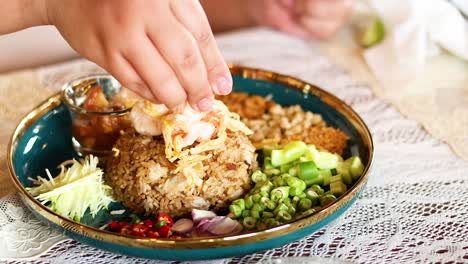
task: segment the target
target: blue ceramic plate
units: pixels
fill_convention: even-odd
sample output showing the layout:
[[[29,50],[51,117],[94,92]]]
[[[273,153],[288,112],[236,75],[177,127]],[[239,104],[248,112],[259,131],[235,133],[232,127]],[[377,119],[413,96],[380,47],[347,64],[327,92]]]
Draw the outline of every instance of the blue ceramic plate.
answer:
[[[53,96],[38,106],[20,122],[11,139],[8,154],[9,169],[14,183],[24,202],[41,220],[72,238],[95,247],[118,253],[147,258],[173,260],[197,260],[229,257],[248,254],[284,245],[304,237],[333,221],[350,207],[365,186],[373,158],[373,143],[368,129],[360,117],[348,106],[336,97],[317,87],[294,78],[266,71],[236,66],[230,66],[234,81],[235,91],[245,92],[264,96],[272,95],[274,101],[284,106],[298,104],[307,110],[321,114],[329,125],[340,129],[350,137],[344,156],[359,155],[366,166],[363,175],[346,193],[333,203],[314,214],[305,218],[267,230],[226,237],[198,238],[189,238],[178,240],[139,238],[128,237],[98,229],[104,224],[121,216],[110,215],[106,210],[102,210],[95,219],[85,216],[79,223],[56,214],[31,196],[24,188],[32,185],[28,177],[44,176],[45,169],[54,170],[56,166],[65,160],[76,157],[71,140],[71,121],[67,108],[60,100],[60,95]],[[111,210],[122,208],[118,202],[111,205]]]

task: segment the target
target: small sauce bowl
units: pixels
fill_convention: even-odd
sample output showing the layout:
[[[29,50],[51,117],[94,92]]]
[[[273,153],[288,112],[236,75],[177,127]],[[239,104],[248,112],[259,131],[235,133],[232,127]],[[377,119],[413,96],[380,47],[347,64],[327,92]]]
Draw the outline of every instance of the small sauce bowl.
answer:
[[[98,156],[106,156],[112,153],[112,147],[125,129],[131,126],[129,115],[132,106],[134,102],[134,96],[115,79],[110,75],[104,74],[86,76],[72,81],[63,86],[61,96],[62,101],[66,104],[70,112],[72,121],[72,140],[74,148],[80,156],[91,154]],[[102,102],[109,104],[104,108]]]

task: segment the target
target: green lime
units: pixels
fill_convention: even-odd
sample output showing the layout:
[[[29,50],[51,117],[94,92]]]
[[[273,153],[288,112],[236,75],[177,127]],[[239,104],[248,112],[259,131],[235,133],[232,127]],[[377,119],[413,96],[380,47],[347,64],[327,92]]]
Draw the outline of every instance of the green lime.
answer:
[[[381,19],[377,18],[375,18],[361,33],[359,39],[359,44],[367,48],[379,43],[384,39],[385,33],[385,28],[383,23]]]

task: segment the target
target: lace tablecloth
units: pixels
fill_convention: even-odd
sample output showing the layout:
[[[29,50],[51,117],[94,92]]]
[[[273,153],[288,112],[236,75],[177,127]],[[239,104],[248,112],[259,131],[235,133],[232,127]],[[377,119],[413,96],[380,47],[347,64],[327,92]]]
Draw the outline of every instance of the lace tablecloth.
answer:
[[[375,143],[375,165],[367,187],[356,203],[338,220],[308,237],[283,247],[256,254],[231,259],[217,260],[212,263],[249,263],[261,261],[267,263],[326,263],[315,256],[326,258],[331,262],[343,261],[362,263],[468,263],[468,163],[456,157],[447,145],[435,139],[425,131],[419,123],[403,117],[394,107],[376,97],[368,87],[353,80],[343,71],[320,54],[318,46],[314,43],[308,43],[266,30],[256,29],[222,36],[217,38],[226,58],[230,62],[254,67],[258,67],[296,76],[319,86],[337,95],[354,108],[370,127]],[[28,259],[35,263],[160,263],[158,262],[118,255],[96,249],[68,239],[39,222],[23,206],[14,193],[7,177],[4,159],[7,139],[19,118],[39,101],[58,90],[59,84],[73,77],[102,70],[89,62],[78,60],[69,63],[18,73],[0,76],[0,157],[1,161],[0,174],[0,259],[9,259],[12,264]]]

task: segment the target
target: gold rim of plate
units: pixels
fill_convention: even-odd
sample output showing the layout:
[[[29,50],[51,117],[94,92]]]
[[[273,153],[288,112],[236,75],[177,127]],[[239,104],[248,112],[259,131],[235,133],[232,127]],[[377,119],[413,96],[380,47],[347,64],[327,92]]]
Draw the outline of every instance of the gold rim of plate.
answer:
[[[312,215],[295,221],[262,231],[252,232],[236,235],[219,237],[197,238],[184,238],[176,240],[166,239],[140,238],[130,237],[81,224],[57,214],[31,196],[19,181],[14,169],[12,158],[16,150],[19,141],[30,126],[43,115],[61,103],[60,92],[40,104],[22,119],[16,128],[9,142],[7,154],[8,167],[11,179],[24,203],[44,218],[62,228],[69,231],[92,239],[134,247],[170,249],[195,249],[234,246],[276,238],[299,230],[305,227],[316,223],[342,208],[360,192],[365,185],[369,176],[373,161],[374,146],[372,138],[368,128],[361,118],[347,105],[335,96],[313,85],[292,77],[264,70],[245,67],[237,65],[229,65],[232,74],[256,80],[265,80],[283,84],[317,96],[323,101],[345,116],[354,126],[368,148],[368,161],[362,176],[346,193],[334,202]]]

